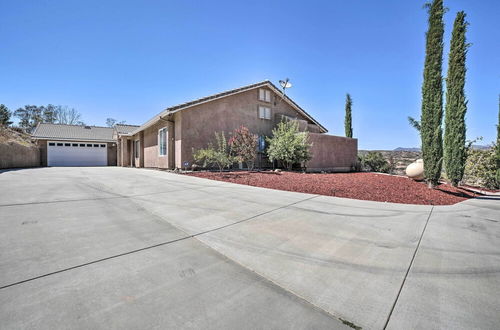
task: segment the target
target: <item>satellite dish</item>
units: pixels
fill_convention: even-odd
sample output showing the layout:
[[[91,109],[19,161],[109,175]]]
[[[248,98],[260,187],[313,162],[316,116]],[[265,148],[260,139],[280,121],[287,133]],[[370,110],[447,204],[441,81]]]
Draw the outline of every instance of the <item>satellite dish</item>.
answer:
[[[292,87],[292,84],[290,83],[288,77],[285,81],[281,80],[279,80],[279,82],[282,88],[284,89]]]

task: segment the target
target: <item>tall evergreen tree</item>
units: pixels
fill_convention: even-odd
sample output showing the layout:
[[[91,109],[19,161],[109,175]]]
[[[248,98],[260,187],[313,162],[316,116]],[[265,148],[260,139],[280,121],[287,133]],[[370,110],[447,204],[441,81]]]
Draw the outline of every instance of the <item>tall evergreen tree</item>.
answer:
[[[444,29],[443,15],[444,13],[443,0],[435,0],[427,5],[429,15],[428,24],[428,30],[426,34],[426,51],[422,90],[421,131],[422,148],[424,164],[424,175],[430,187],[435,187],[439,182],[442,166],[443,149],[442,144],[442,133],[443,99],[442,76],[443,37]]]
[[[466,159],[467,155],[466,150],[466,131],[465,116],[467,109],[467,103],[464,90],[466,71],[466,57],[468,45],[466,42],[466,32],[468,24],[465,19],[466,15],[463,11],[458,12],[454,23],[450,47],[448,70],[446,81],[447,90],[446,95],[445,118],[444,149],[444,164],[447,177],[451,182],[453,186],[457,186],[462,179],[464,172]]]
[[[352,125],[352,108],[351,110],[352,104],[352,100],[350,94],[346,94],[345,114],[345,136],[351,138],[352,138],[353,134]]]
[[[496,175],[497,185],[499,185],[500,187],[500,94],[499,96],[499,107],[498,118],[497,131],[496,148],[495,152],[496,156]]]
[[[12,120],[11,122],[10,120],[12,114],[10,110],[3,104],[0,104],[0,126],[8,126],[12,124]]]

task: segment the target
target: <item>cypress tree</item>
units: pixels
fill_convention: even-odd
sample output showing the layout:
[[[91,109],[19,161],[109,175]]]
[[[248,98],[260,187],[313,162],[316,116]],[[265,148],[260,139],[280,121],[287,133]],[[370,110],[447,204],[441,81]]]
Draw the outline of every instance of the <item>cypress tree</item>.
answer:
[[[426,51],[422,91],[421,128],[422,149],[424,164],[424,175],[431,189],[438,184],[441,175],[443,151],[442,142],[442,128],[441,128],[443,112],[442,67],[443,41],[444,26],[443,19],[444,9],[442,0],[435,0],[431,3],[426,5],[429,13],[428,26],[428,30],[426,34]]]
[[[352,125],[352,112],[351,108],[352,104],[352,100],[349,93],[346,94],[345,114],[345,136],[351,138],[352,138],[353,134]]]
[[[466,158],[466,133],[465,116],[467,109],[467,103],[464,88],[465,84],[466,68],[465,64],[468,45],[465,36],[468,24],[465,19],[466,15],[463,11],[458,12],[454,23],[450,47],[448,71],[446,81],[447,90],[446,95],[445,120],[444,147],[444,162],[446,174],[453,186],[457,186],[462,179],[464,173]]]
[[[499,107],[498,118],[497,131],[496,148],[495,152],[496,156],[496,177],[497,185],[500,186],[500,94],[499,97]]]

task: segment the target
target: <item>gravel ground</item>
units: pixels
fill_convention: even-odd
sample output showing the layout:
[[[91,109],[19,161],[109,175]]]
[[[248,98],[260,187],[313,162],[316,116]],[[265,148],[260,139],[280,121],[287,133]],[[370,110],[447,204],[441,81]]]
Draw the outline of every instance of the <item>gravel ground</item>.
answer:
[[[365,200],[409,204],[434,205],[451,205],[479,195],[463,188],[455,188],[447,184],[441,184],[435,189],[429,189],[425,183],[414,181],[405,177],[388,175],[376,173],[342,173],[322,174],[287,172],[242,172],[195,172],[187,174],[198,177],[267,188],[323,195]]]

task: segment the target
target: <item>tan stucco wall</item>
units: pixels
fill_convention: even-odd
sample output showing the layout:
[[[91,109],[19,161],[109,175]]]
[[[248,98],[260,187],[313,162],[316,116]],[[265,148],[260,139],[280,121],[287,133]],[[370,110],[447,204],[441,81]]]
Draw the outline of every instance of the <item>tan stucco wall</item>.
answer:
[[[181,168],[182,162],[188,161],[191,165],[193,161],[192,154],[192,149],[205,148],[209,142],[215,142],[215,132],[225,131],[228,139],[230,132],[242,125],[246,126],[253,134],[270,136],[272,133],[272,129],[281,119],[280,113],[293,117],[297,117],[301,122],[301,129],[319,132],[319,128],[315,125],[307,125],[312,123],[302,116],[287,103],[284,101],[279,101],[279,96],[273,94],[270,103],[258,100],[259,88],[241,93],[186,109],[176,114],[181,116],[175,117],[176,133],[176,147],[181,143],[181,150],[176,149],[176,166]],[[265,106],[271,108],[271,120],[261,119],[259,117],[258,109],[259,105]],[[177,121],[178,117],[182,117],[180,126]],[[276,100],[277,105],[274,104]],[[180,134],[177,133],[178,129]]]
[[[3,169],[8,168],[31,167],[35,167],[40,166],[40,149],[35,146],[26,146],[16,143],[0,143],[0,168]]]
[[[328,171],[350,171],[357,161],[357,139],[314,133],[309,133],[309,140],[312,144],[311,152],[312,158],[307,164],[307,171],[313,171],[325,170]]]
[[[117,144],[115,143],[107,143],[107,154],[108,166],[116,166],[117,164]]]
[[[36,143],[40,150],[40,165],[43,166],[47,166],[47,140],[37,140]]]
[[[156,168],[173,168],[174,166],[173,162],[174,154],[173,156],[174,148],[174,134],[173,123],[165,120],[161,120],[154,125],[144,130],[144,167]],[[167,156],[160,156],[158,148],[158,131],[166,126],[168,132],[167,135]]]

